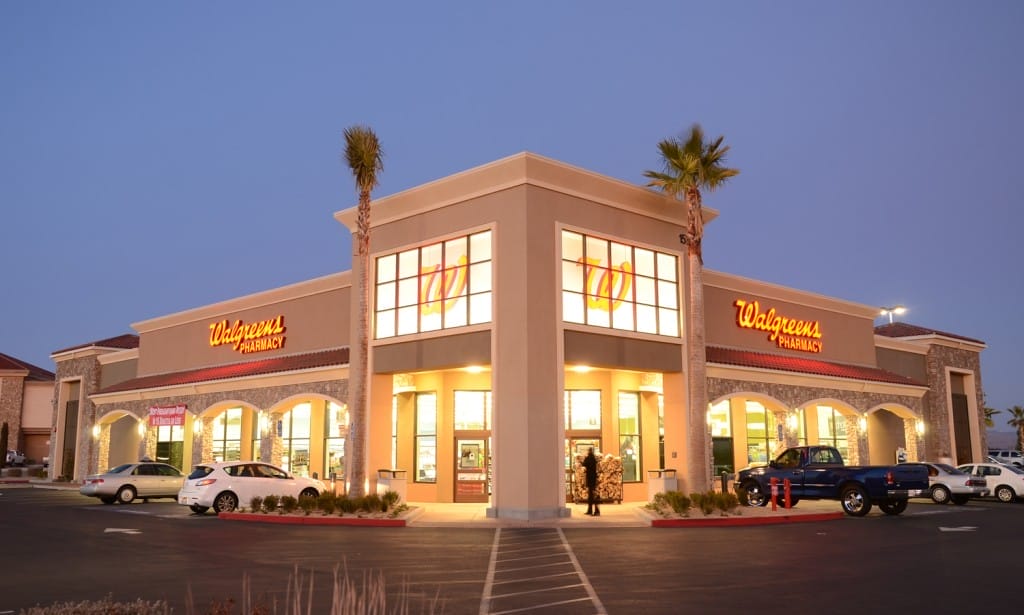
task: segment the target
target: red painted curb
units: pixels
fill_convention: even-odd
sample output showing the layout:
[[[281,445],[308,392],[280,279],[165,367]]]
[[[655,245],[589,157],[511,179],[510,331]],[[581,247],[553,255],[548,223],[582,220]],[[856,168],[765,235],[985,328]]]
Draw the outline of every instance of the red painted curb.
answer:
[[[712,518],[682,519],[652,519],[651,527],[671,528],[678,527],[727,527],[765,525],[786,523],[809,522],[832,520],[843,518],[846,514],[841,512],[798,515],[786,515],[775,517],[734,517]]]
[[[218,518],[225,520],[264,523],[302,525],[333,526],[399,527],[406,527],[406,519],[394,519],[318,516],[300,516],[265,514],[239,513],[219,513]]]

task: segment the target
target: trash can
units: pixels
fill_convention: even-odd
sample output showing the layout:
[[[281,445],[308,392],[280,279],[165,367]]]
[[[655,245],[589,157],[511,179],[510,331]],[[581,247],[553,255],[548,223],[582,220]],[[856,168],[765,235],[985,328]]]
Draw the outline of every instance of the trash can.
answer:
[[[393,491],[399,494],[399,498],[398,503],[406,503],[406,485],[407,481],[406,477],[407,471],[402,469],[378,469],[377,486],[377,494],[382,495],[387,491]]]
[[[648,502],[653,501],[655,494],[670,491],[674,491],[678,490],[678,485],[675,469],[652,469],[648,470]]]

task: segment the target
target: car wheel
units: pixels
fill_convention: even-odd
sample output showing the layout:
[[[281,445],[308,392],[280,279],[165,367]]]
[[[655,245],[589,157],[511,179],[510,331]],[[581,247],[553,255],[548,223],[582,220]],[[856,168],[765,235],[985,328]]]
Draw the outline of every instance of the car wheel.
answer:
[[[318,498],[319,494],[316,489],[312,488],[305,488],[300,494],[299,498],[307,497]]]
[[[132,486],[123,486],[117,493],[117,501],[123,504],[129,504],[135,500],[137,494],[135,490]]]
[[[864,487],[860,485],[849,485],[842,490],[841,495],[841,503],[843,509],[848,515],[858,517],[865,516],[870,511],[872,504]]]
[[[115,500],[117,499],[113,496],[103,496],[99,498],[102,503],[108,505],[114,504]]]
[[[971,497],[967,495],[953,495],[950,500],[956,505],[963,505],[967,504]]]
[[[941,485],[936,485],[931,489],[930,496],[933,501],[938,504],[945,504],[949,502],[950,498],[950,491],[945,487]]]
[[[879,507],[886,515],[898,515],[905,511],[908,506],[908,500],[890,500],[879,503]]]
[[[1012,488],[1005,485],[1001,485],[996,488],[994,494],[997,499],[1002,502],[1007,503],[1013,502],[1016,498],[1016,494]]]
[[[768,498],[763,491],[760,486],[756,481],[750,481],[743,484],[742,487],[746,492],[749,506],[762,507],[768,503]]]
[[[197,514],[202,514],[206,513],[210,508],[206,506],[194,505],[190,505],[190,509]]]
[[[238,499],[236,495],[230,492],[222,492],[214,499],[213,507],[216,513],[231,512],[237,508],[238,504]]]

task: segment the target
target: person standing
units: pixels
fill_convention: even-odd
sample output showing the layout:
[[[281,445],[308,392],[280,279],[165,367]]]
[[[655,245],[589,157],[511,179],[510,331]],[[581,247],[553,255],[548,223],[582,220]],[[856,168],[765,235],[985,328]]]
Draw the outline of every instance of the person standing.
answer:
[[[585,470],[585,476],[588,493],[588,508],[585,515],[600,516],[597,494],[597,459],[594,452],[594,448],[590,447],[588,453],[583,460],[582,464]]]

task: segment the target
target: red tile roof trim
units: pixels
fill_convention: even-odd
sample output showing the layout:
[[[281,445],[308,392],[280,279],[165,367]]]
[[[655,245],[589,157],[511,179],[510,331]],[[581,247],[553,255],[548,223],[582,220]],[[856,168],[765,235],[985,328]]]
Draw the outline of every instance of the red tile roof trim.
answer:
[[[311,353],[270,358],[254,361],[140,377],[109,386],[99,391],[99,394],[158,388],[225,380],[278,373],[347,365],[349,361],[349,348],[341,348]]]
[[[916,337],[935,335],[952,339],[961,340],[981,345],[986,344],[983,341],[934,329],[922,327],[906,323],[898,322],[900,323],[889,323],[875,327],[875,334],[893,338]]]
[[[914,386],[927,386],[926,384],[907,377],[877,368],[849,365],[804,358],[738,350],[709,346],[706,350],[706,359],[709,364],[721,364],[790,372],[838,378]]]
[[[6,354],[0,353],[0,370],[27,370],[29,373],[25,379],[35,381],[51,381],[55,380],[55,374],[49,371],[18,359]]]
[[[94,347],[121,349],[131,349],[139,347],[139,336],[134,334],[125,334],[119,336],[82,344],[67,348],[55,351],[50,354],[61,354],[67,352]]]

